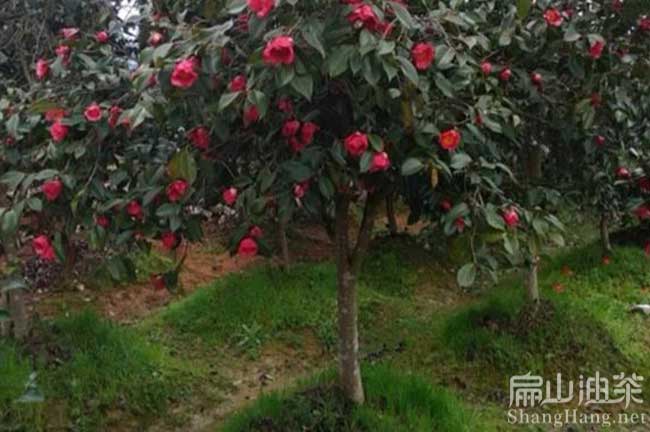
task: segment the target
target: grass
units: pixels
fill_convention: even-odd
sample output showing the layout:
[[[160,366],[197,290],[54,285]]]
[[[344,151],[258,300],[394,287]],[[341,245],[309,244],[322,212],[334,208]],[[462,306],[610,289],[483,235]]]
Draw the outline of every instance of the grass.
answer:
[[[184,387],[183,380],[188,378],[179,363],[169,357],[162,347],[150,342],[132,330],[108,322],[99,318],[93,312],[83,312],[72,317],[56,321],[52,326],[41,330],[43,340],[39,340],[40,349],[35,348],[37,383],[46,398],[44,410],[46,416],[55,416],[54,412],[67,422],[72,422],[78,430],[98,430],[105,426],[105,410],[118,408],[143,422],[156,416],[171,398],[180,396]],[[25,417],[23,410],[14,402],[20,395],[31,368],[25,357],[21,355],[10,345],[0,345],[3,362],[0,367],[3,386],[0,412],[5,411],[16,421],[23,422],[25,427],[33,427],[43,419]],[[10,386],[4,386],[5,380],[9,380]]]
[[[447,432],[475,430],[471,413],[460,401],[444,389],[436,388],[417,376],[398,373],[384,366],[369,366],[363,369],[367,402],[362,406],[354,406],[347,402],[332,384],[333,380],[331,373],[321,375],[311,383],[303,385],[300,391],[276,393],[262,397],[251,406],[231,419],[223,428],[222,432],[287,431],[309,430],[323,432],[376,432],[420,431],[424,432],[443,431]]]
[[[618,247],[611,257],[611,265],[602,265],[599,248],[592,243],[544,259],[539,281],[545,302],[539,320],[528,327],[522,314],[523,290],[520,277],[507,277],[496,287],[479,296],[462,295],[455,287],[454,276],[436,257],[423,253],[407,238],[376,243],[363,267],[359,285],[360,326],[367,404],[361,408],[347,405],[333,385],[333,374],[322,374],[293,391],[267,395],[231,419],[225,431],[281,430],[400,431],[510,430],[505,423],[509,375],[531,372],[550,377],[561,371],[564,375],[630,373],[650,375],[647,317],[627,313],[630,304],[650,302],[650,265],[642,250]],[[78,430],[109,430],[131,418],[141,429],[177,400],[195,410],[214,408],[222,396],[220,368],[242,361],[236,350],[256,356],[267,343],[282,342],[299,348],[306,334],[315,335],[321,347],[334,351],[336,344],[336,314],[335,267],[329,263],[295,265],[288,274],[265,266],[219,279],[134,327],[117,326],[87,312],[57,321],[43,330],[46,356],[36,356],[37,382],[47,398],[42,411],[29,410],[13,402],[23,393],[32,361],[13,345],[0,341],[0,423],[37,425],[57,412],[64,412],[65,426]],[[155,257],[143,257],[137,268],[155,268],[166,263]],[[118,410],[119,420],[105,415]],[[184,418],[172,419],[182,426]]]
[[[599,248],[589,245],[546,259],[540,278],[542,296],[551,306],[553,313],[525,331],[521,328],[527,325],[520,312],[523,304],[523,288],[517,280],[511,279],[474,304],[458,310],[446,317],[438,328],[441,334],[437,349],[451,353],[447,370],[460,370],[473,379],[471,391],[483,398],[487,389],[497,386],[507,388],[507,378],[512,375],[530,372],[550,378],[560,371],[565,378],[577,379],[581,373],[591,377],[596,371],[610,377],[623,371],[647,376],[650,371],[650,350],[647,345],[648,331],[646,317],[627,313],[631,303],[648,302],[649,296],[640,289],[650,285],[650,266],[642,251],[632,248],[618,248],[612,256],[612,265],[602,265]],[[473,374],[478,368],[480,375]]]
[[[302,329],[308,327],[317,328],[324,322],[328,322],[335,312],[335,283],[333,266],[329,264],[307,265],[301,264],[293,267],[289,273],[284,273],[277,270],[265,267],[253,269],[243,274],[229,275],[198,291],[191,296],[170,306],[161,316],[162,322],[176,334],[185,337],[192,335],[210,344],[221,343],[231,343],[235,345],[247,339],[266,339],[287,330]]]

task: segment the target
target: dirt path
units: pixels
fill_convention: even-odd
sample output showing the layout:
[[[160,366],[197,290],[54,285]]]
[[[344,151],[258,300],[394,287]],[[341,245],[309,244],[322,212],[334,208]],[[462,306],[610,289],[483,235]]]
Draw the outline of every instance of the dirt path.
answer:
[[[188,420],[182,424],[170,425],[168,421],[163,420],[147,429],[148,432],[213,432],[223,425],[225,420],[235,412],[247,406],[265,394],[284,389],[288,389],[327,366],[333,359],[331,354],[323,352],[321,346],[312,334],[305,332],[304,343],[299,350],[278,342],[271,342],[265,346],[257,359],[253,360],[241,358],[227,358],[222,360],[223,367],[220,371],[226,380],[226,387],[221,397],[222,401],[207,403],[202,400],[186,400],[170,408],[167,414]]]

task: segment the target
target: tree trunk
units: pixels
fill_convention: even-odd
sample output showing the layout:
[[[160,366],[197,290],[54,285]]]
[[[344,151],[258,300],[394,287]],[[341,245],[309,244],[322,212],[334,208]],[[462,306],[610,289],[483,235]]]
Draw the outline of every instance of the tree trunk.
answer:
[[[606,212],[601,215],[600,226],[600,230],[601,242],[604,256],[611,253],[612,249],[610,238],[609,229],[609,218]]]
[[[388,223],[389,231],[392,237],[398,234],[398,226],[395,214],[394,201],[395,195],[391,193],[386,198],[386,212]]]
[[[353,273],[349,255],[348,223],[350,200],[348,196],[338,195],[336,205],[336,248],[338,317],[339,337],[339,376],[340,384],[345,396],[355,404],[362,404],[365,398],[361,376],[359,356],[358,319],[356,278]]]
[[[290,258],[288,241],[287,234],[287,219],[281,216],[278,219],[278,232],[281,254],[281,266],[283,270],[288,271],[290,266]]]
[[[532,303],[539,302],[540,298],[539,291],[538,277],[539,261],[539,257],[535,256],[529,265],[526,276],[526,284],[527,300]]]
[[[542,166],[543,162],[543,152],[541,146],[529,146],[526,156],[526,166],[525,166],[527,181],[532,183],[541,179],[543,174]]]
[[[24,299],[24,291],[21,289],[14,289],[8,292],[7,298],[8,307],[10,318],[12,322],[13,331],[13,335],[16,339],[21,340],[25,338],[28,332],[28,322]]]
[[[63,271],[63,283],[71,282],[78,256],[78,252],[77,248],[72,239],[68,239],[65,249],[65,259]]]

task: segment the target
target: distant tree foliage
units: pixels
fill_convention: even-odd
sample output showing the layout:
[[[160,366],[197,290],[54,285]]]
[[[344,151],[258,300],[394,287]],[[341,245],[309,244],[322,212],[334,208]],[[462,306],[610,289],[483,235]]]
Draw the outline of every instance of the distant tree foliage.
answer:
[[[11,87],[23,87],[34,79],[33,66],[37,58],[52,52],[57,42],[57,36],[61,29],[67,27],[78,27],[88,31],[99,30],[100,24],[115,14],[120,0],[3,0],[0,14],[0,89]]]

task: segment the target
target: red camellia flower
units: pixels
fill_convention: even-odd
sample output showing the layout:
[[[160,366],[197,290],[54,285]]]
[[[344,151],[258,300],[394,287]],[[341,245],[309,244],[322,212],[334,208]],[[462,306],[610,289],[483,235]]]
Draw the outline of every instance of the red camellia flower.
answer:
[[[293,105],[292,101],[288,98],[284,97],[284,98],[279,99],[277,103],[277,106],[280,111],[284,113],[292,113],[293,111]]]
[[[183,89],[188,89],[193,85],[198,78],[198,73],[196,70],[197,64],[197,60],[193,58],[187,58],[177,63],[171,75],[171,82],[172,86]]]
[[[105,31],[99,31],[95,33],[95,38],[98,43],[103,44],[107,43],[109,40],[109,36],[107,32]]]
[[[501,81],[505,82],[509,81],[512,75],[512,73],[511,69],[506,67],[500,72],[499,77]]]
[[[616,175],[618,178],[625,179],[630,178],[630,173],[628,169],[624,167],[618,167],[616,171]]]
[[[248,8],[256,14],[260,18],[265,18],[272,11],[275,6],[275,0],[247,0]]]
[[[455,150],[458,146],[461,140],[461,136],[460,132],[456,129],[450,129],[440,133],[439,138],[439,142],[442,148],[450,151]]]
[[[39,59],[36,63],[36,75],[39,80],[42,80],[46,78],[49,73],[49,63],[44,59]]]
[[[560,27],[563,21],[563,17],[561,13],[557,9],[553,8],[548,8],[544,14],[544,18],[547,24],[552,27]]]
[[[639,220],[646,220],[650,219],[650,207],[647,205],[641,205],[634,210],[634,213]]]
[[[59,121],[65,117],[66,113],[66,111],[62,108],[52,108],[48,110],[47,110],[45,114],[45,120],[50,122],[54,122]]]
[[[365,28],[371,30],[377,30],[379,22],[379,20],[373,9],[370,5],[364,4],[358,4],[353,11],[349,13],[347,17],[348,21],[352,24],[357,28]]]
[[[385,171],[389,169],[391,164],[388,154],[385,152],[378,152],[373,155],[370,167],[368,172],[378,172]]]
[[[150,279],[152,285],[156,291],[161,291],[165,289],[166,287],[164,276],[159,274],[153,274],[155,275],[151,275]]]
[[[229,90],[232,92],[238,92],[246,90],[247,84],[247,80],[246,76],[242,75],[236,75],[231,81],[229,85]]]
[[[287,120],[284,124],[282,128],[282,134],[285,138],[289,138],[295,136],[299,131],[301,127],[301,123],[297,120]]]
[[[92,103],[91,105],[87,106],[84,112],[84,115],[86,119],[90,122],[97,122],[101,120],[102,115],[102,111],[100,106],[96,103]]]
[[[357,131],[345,138],[344,142],[344,146],[347,152],[350,156],[357,157],[361,156],[368,148],[369,143],[367,135]]]
[[[604,136],[600,135],[596,135],[594,138],[594,143],[599,147],[601,147],[605,145],[606,139]]]
[[[111,128],[115,128],[117,125],[119,119],[123,111],[119,106],[113,105],[109,110],[109,116],[108,123]]]
[[[600,94],[598,93],[593,93],[591,97],[591,105],[595,108],[600,107],[602,104],[602,98]]]
[[[80,30],[77,28],[62,28],[60,32],[65,39],[69,40],[73,40],[78,38]]]
[[[602,55],[605,45],[604,41],[595,41],[590,45],[589,52],[590,57],[595,60],[600,58]]]
[[[295,184],[293,188],[293,194],[296,199],[302,199],[305,195],[307,191],[309,188],[309,183],[307,182],[303,182],[301,183]]]
[[[425,70],[429,68],[432,64],[434,60],[435,56],[435,49],[433,45],[429,43],[418,43],[413,46],[411,53],[413,63],[418,70]]]
[[[69,46],[65,45],[60,45],[56,47],[55,52],[58,57],[62,58],[63,62],[66,63],[70,60],[69,59],[71,53],[71,49]]]
[[[493,67],[491,63],[487,61],[483,61],[480,66],[482,73],[487,76],[491,74]]]
[[[258,247],[257,243],[253,238],[249,237],[245,237],[240,243],[238,249],[238,255],[245,258],[250,258],[256,256],[258,253]]]
[[[613,0],[612,3],[612,9],[616,12],[621,12],[623,8],[623,4],[622,0]]]
[[[460,217],[454,221],[454,225],[458,231],[458,232],[462,233],[464,230],[466,226],[466,222],[465,222],[464,218]]]
[[[110,225],[110,221],[108,217],[104,215],[97,215],[95,219],[97,225],[105,229],[109,227]]]
[[[255,225],[249,229],[249,231],[248,235],[253,238],[258,239],[262,237],[263,235],[263,231],[259,226]]]
[[[42,183],[41,190],[47,200],[51,202],[56,201],[61,194],[63,190],[63,183],[58,179],[52,179]]]
[[[157,46],[162,42],[164,38],[162,34],[158,32],[154,31],[153,33],[152,31],[148,40],[149,45],[153,46]]]
[[[185,194],[189,188],[189,184],[184,179],[180,179],[174,181],[167,186],[166,193],[168,198],[170,202],[176,202],[180,200]]]
[[[445,199],[440,202],[440,207],[442,211],[446,213],[450,211],[452,209],[453,205],[453,204],[449,199]]]
[[[520,220],[518,212],[513,208],[512,208],[505,210],[502,216],[504,221],[507,226],[513,228],[518,226]]]
[[[67,126],[56,120],[49,128],[50,135],[54,142],[60,142],[64,140],[67,135],[69,130]]]
[[[44,235],[36,236],[32,241],[32,247],[37,256],[42,259],[46,261],[55,261],[55,252],[53,247],[48,237]]]
[[[237,200],[238,195],[238,191],[235,187],[231,187],[226,189],[225,189],[222,194],[222,198],[225,203],[229,206],[232,206]]]
[[[650,32],[650,17],[644,16],[639,21],[639,30],[645,32]]]
[[[142,219],[144,215],[143,212],[142,208],[139,202],[135,200],[131,200],[127,205],[126,210],[128,215],[135,219]]]
[[[531,83],[535,86],[539,88],[541,88],[543,84],[543,78],[541,74],[537,72],[533,72],[532,74],[531,72]]]
[[[187,134],[188,138],[197,149],[203,150],[207,150],[209,146],[210,142],[210,136],[209,132],[207,128],[203,126],[199,126],[190,130]]]
[[[259,112],[256,106],[254,105],[250,105],[252,106],[247,107],[244,112],[244,124],[247,126],[258,121],[260,117]]]
[[[288,65],[293,64],[295,60],[294,43],[293,38],[289,36],[277,36],[269,41],[263,51],[262,55],[264,62],[270,65],[276,65],[283,64]]]
[[[300,133],[301,139],[303,145],[307,145],[311,143],[316,133],[319,129],[318,125],[312,122],[305,122],[302,126]]]
[[[603,256],[602,259],[602,264],[605,266],[609,266],[611,263],[611,258],[608,256]]]
[[[642,192],[646,193],[650,192],[650,178],[648,177],[643,177],[641,178],[640,178],[638,183],[640,188]]]
[[[288,140],[289,145],[293,152],[296,153],[301,152],[305,147],[306,146],[298,137],[294,136],[295,137],[290,137]]]
[[[179,240],[175,233],[171,232],[166,232],[161,235],[161,242],[164,249],[168,250],[172,250],[176,248],[179,242]]]

